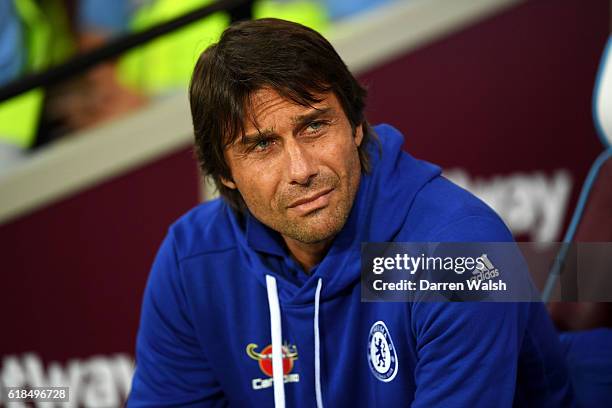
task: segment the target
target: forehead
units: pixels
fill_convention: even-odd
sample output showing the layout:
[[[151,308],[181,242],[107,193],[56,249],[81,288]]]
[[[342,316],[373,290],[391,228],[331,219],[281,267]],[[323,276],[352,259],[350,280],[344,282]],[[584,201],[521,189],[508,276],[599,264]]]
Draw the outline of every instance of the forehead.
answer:
[[[269,88],[265,88],[257,91],[252,94],[248,103],[245,108],[245,123],[243,124],[245,132],[249,133],[262,127],[274,126],[276,121],[281,121],[294,122],[302,115],[306,113],[329,108],[333,111],[340,113],[343,112],[338,101],[333,92],[321,93],[312,93],[316,100],[310,105],[303,105],[296,102],[281,95],[275,90]]]

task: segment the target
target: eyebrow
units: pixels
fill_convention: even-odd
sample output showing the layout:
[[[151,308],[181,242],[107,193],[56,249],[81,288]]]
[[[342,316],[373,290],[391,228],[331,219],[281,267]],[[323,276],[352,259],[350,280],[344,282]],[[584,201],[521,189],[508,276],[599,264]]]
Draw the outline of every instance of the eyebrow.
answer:
[[[303,115],[299,115],[293,118],[292,122],[299,127],[301,127],[318,118],[326,115],[334,113],[336,111],[331,107],[326,107],[320,109],[316,108],[312,111],[308,113]]]
[[[335,109],[331,107],[326,107],[322,108],[315,108],[310,112],[303,115],[295,116],[292,121],[296,129],[300,129],[312,121],[326,115],[333,114],[335,113]],[[244,145],[248,145],[263,139],[274,136],[277,133],[272,129],[266,129],[246,135],[239,139],[239,144]]]

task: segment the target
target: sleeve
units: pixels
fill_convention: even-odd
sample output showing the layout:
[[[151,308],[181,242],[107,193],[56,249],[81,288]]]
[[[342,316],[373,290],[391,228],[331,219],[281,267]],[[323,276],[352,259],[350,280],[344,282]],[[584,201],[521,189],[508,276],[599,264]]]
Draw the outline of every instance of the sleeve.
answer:
[[[518,362],[524,324],[524,305],[506,302],[417,302],[412,305],[412,330],[416,339],[417,361],[415,371],[416,393],[412,407],[456,407],[460,406],[481,407],[509,407],[513,405],[517,378]],[[435,242],[512,242],[512,236],[501,220],[495,217],[470,216],[457,221],[435,234]]]
[[[170,233],[162,244],[153,265],[145,291],[141,314],[141,318],[136,347],[136,368],[128,401],[128,407],[171,407],[178,406],[219,407],[228,405],[221,388],[213,373],[202,348],[196,336],[181,279],[180,268],[177,261],[174,241]]]
[[[517,304],[495,303],[445,303],[420,304],[415,309],[415,314],[420,316],[415,325],[418,361],[415,370],[416,393],[413,407],[457,407],[461,406],[480,407],[509,407],[513,404],[517,374],[520,336],[518,325],[518,308]]]

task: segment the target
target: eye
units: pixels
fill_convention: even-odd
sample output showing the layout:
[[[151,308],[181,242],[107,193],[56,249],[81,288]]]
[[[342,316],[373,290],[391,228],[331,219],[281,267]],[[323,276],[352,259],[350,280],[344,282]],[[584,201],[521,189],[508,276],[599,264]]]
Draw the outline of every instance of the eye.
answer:
[[[270,138],[265,138],[258,141],[253,144],[252,149],[253,151],[260,152],[265,151],[271,147],[273,142]]]
[[[314,121],[310,123],[309,123],[306,129],[310,133],[315,134],[322,130],[327,124],[327,122],[325,121]]]
[[[264,149],[268,147],[270,143],[270,141],[266,139],[258,141],[255,145],[255,148],[260,149]]]
[[[321,128],[323,125],[323,123],[319,121],[317,121],[309,124],[308,128],[313,130],[317,130]]]

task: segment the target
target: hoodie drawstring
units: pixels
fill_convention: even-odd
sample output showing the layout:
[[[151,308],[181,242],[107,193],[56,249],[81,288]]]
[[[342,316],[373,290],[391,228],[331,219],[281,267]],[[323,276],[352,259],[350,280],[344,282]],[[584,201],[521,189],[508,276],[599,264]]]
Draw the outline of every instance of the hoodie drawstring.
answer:
[[[323,408],[322,398],[321,383],[320,356],[320,345],[319,322],[319,315],[320,295],[322,287],[322,280],[323,279],[319,278],[315,294],[314,326],[314,341],[315,375],[315,390],[316,396],[317,408]]]
[[[274,400],[276,408],[284,408],[285,404],[282,339],[281,316],[277,287],[275,278],[266,274],[266,285],[270,312],[272,347],[272,360],[273,376]],[[315,389],[317,408],[323,408],[321,387],[320,352],[319,317],[320,297],[322,287],[322,279],[319,277],[315,294],[314,329]]]
[[[274,397],[275,407],[280,408],[285,408],[284,380],[283,375],[282,339],[281,320],[280,308],[276,283],[276,279],[270,275],[266,275],[266,283],[270,312],[271,328],[272,350],[273,383],[274,391]]]

